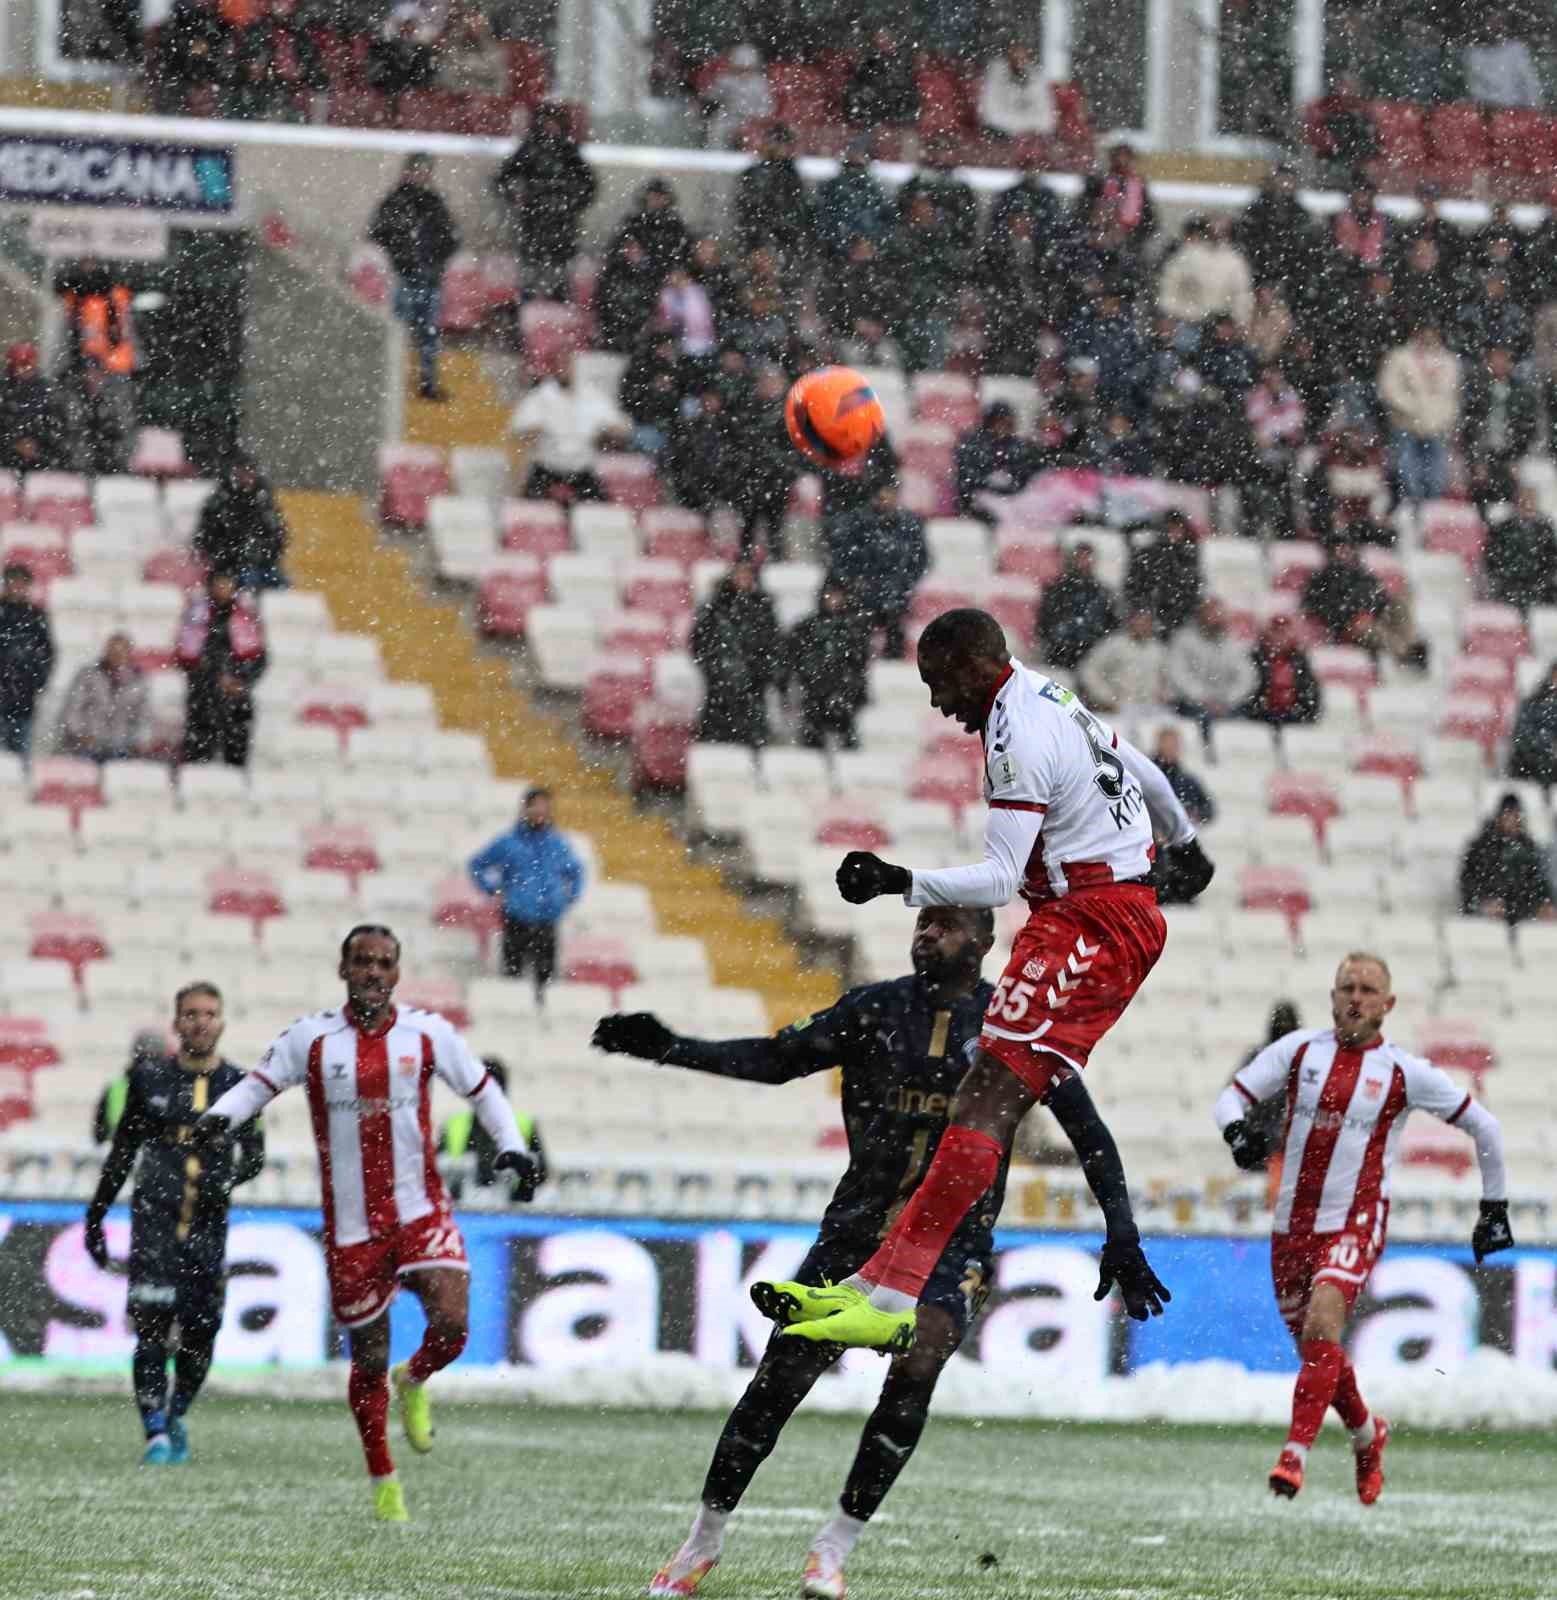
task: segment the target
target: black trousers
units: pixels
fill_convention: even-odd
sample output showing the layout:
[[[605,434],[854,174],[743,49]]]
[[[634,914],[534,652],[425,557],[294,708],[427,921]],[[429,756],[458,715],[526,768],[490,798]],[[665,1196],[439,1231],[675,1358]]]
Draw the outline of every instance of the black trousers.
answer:
[[[527,968],[531,971],[537,992],[541,991],[554,975],[556,960],[556,924],[522,921],[505,915],[503,921],[502,959],[504,975],[515,978],[522,976]]]
[[[248,758],[254,711],[252,698],[248,692],[232,697],[226,696],[214,682],[192,677],[188,688],[183,750],[185,763],[221,761],[234,766],[246,766]]]

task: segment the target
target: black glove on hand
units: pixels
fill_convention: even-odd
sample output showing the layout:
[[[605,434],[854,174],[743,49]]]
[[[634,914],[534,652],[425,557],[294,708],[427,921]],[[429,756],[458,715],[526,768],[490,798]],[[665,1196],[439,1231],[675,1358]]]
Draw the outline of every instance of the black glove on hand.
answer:
[[[1239,1120],[1228,1125],[1223,1131],[1223,1137],[1230,1149],[1236,1164],[1242,1171],[1256,1171],[1261,1169],[1269,1157],[1269,1151],[1264,1135],[1245,1121]]]
[[[513,1198],[523,1204],[532,1200],[539,1184],[539,1167],[529,1154],[515,1150],[506,1150],[498,1153],[493,1162],[493,1171],[514,1173]]]
[[[592,1036],[592,1045],[609,1053],[620,1053],[664,1063],[677,1041],[677,1035],[662,1024],[651,1012],[606,1015],[597,1023]]]
[[[908,869],[887,863],[870,851],[852,851],[845,857],[836,874],[836,881],[842,898],[850,904],[864,904],[883,894],[905,894],[912,886],[912,875]]]
[[[1149,1315],[1161,1315],[1165,1304],[1171,1300],[1171,1294],[1150,1268],[1136,1235],[1109,1237],[1100,1256],[1100,1280],[1093,1299],[1101,1301],[1106,1298],[1112,1286],[1117,1286],[1127,1314],[1134,1320],[1145,1321]]]
[[[1171,873],[1182,892],[1189,900],[1198,897],[1209,885],[1215,874],[1215,865],[1205,854],[1197,838],[1183,844],[1166,847],[1162,852],[1162,872]]]
[[[88,1211],[85,1221],[84,1232],[84,1242],[87,1252],[95,1264],[101,1269],[108,1269],[110,1258],[104,1231],[104,1215],[94,1208]]]
[[[229,1117],[206,1113],[197,1119],[191,1131],[190,1142],[197,1148],[210,1151],[220,1148],[231,1136],[231,1125]]]
[[[1508,1217],[1508,1201],[1484,1201],[1480,1205],[1480,1216],[1472,1235],[1472,1243],[1475,1259],[1478,1265],[1488,1256],[1512,1247],[1515,1243]]]

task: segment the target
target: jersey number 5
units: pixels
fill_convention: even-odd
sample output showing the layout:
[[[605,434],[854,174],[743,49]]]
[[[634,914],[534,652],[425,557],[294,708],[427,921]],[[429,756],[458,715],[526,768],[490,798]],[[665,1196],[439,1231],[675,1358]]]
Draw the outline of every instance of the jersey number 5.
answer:
[[[1106,732],[1098,720],[1078,704],[1070,712],[1086,736],[1097,771],[1093,781],[1108,800],[1117,800],[1123,795],[1125,786],[1125,772],[1123,764],[1113,749]]]
[[[1026,1016],[1031,1002],[1036,992],[1036,985],[1026,981],[1014,981],[1008,976],[1003,976],[997,985],[990,1010],[997,1012],[1005,1021],[1019,1022]]]

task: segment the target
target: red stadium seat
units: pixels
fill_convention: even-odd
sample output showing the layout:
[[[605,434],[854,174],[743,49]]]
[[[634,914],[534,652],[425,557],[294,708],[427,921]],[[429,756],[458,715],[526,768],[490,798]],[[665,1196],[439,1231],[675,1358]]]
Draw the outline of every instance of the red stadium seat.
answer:
[[[1449,1016],[1426,1020],[1417,1030],[1416,1048],[1436,1065],[1450,1071],[1465,1073],[1475,1080],[1479,1093],[1482,1079],[1497,1065],[1496,1052],[1479,1023],[1472,1019]]]
[[[71,809],[73,824],[78,823],[81,810],[103,806],[100,769],[91,761],[60,757],[35,760],[32,770],[32,800],[34,804],[67,806]]]
[[[1474,506],[1459,502],[1441,500],[1423,503],[1422,546],[1424,550],[1448,552],[1459,555],[1468,567],[1474,569],[1481,562],[1487,530]]]
[[[1440,737],[1473,741],[1481,746],[1489,767],[1493,765],[1497,743],[1507,729],[1507,706],[1503,700],[1479,695],[1462,694],[1445,699],[1436,730]]]
[[[664,618],[677,617],[691,611],[693,602],[691,583],[683,569],[656,561],[647,561],[627,563],[623,574],[623,604],[627,609],[653,612]]]
[[[434,925],[447,929],[459,929],[471,933],[476,940],[479,960],[485,964],[494,938],[502,924],[501,910],[495,897],[480,892],[464,875],[452,875],[439,883],[434,891],[431,919]]]
[[[692,741],[692,724],[685,709],[656,702],[638,706],[634,714],[632,734],[632,781],[635,789],[653,789],[677,792],[685,790],[687,761]]]
[[[207,876],[208,908],[214,914],[248,917],[256,924],[285,914],[285,906],[279,888],[269,874],[242,868],[224,869],[214,871]]]
[[[47,1022],[41,1018],[4,1015],[0,1017],[0,1067],[30,1072],[58,1065],[62,1059],[60,1052],[50,1038]]]
[[[838,94],[839,79],[822,67],[797,63],[779,62],[769,66],[767,71],[776,118],[803,133],[836,121],[839,117]]]
[[[951,430],[939,424],[916,424],[903,428],[896,441],[902,468],[924,474],[935,485],[944,505],[948,511],[956,439]]]
[[[330,95],[327,118],[329,125],[341,127],[386,128],[392,125],[388,103],[384,96],[373,90],[338,86],[333,88]]]
[[[299,698],[296,720],[303,724],[333,728],[337,731],[344,751],[350,731],[369,726],[371,718],[364,702],[347,691],[322,689],[306,693]]]
[[[544,500],[531,501],[510,499],[503,502],[500,512],[500,544],[504,550],[543,558],[572,551],[573,543],[566,512],[560,505]]]
[[[104,960],[110,955],[109,944],[96,918],[66,913],[46,913],[30,919],[31,943],[29,953],[33,960],[55,960],[69,963],[74,981],[80,986],[84,967],[90,962]]]
[[[1488,116],[1488,137],[1493,174],[1501,189],[1508,187],[1508,181],[1548,176],[1553,168],[1553,120],[1539,111],[1516,108],[1496,108]]]
[[[514,128],[514,102],[507,95],[477,94],[464,95],[458,116],[458,131],[473,137],[494,138],[510,137]]]
[[[917,129],[921,138],[943,133],[959,136],[971,133],[975,125],[974,110],[970,88],[964,75],[954,67],[943,64],[930,64],[920,67],[916,74],[920,105]]]
[[[822,506],[822,487],[820,478],[815,473],[805,473],[796,479],[792,488],[787,508],[789,513],[803,520],[816,521],[820,519]]]
[[[999,537],[996,549],[996,569],[998,573],[1031,579],[1040,585],[1046,585],[1060,576],[1064,565],[1064,553],[1054,536],[1019,533]]]
[[[1393,777],[1399,780],[1408,797],[1411,785],[1422,775],[1422,760],[1415,748],[1387,733],[1374,734],[1354,757],[1352,770],[1358,774]]]
[[[1330,779],[1319,773],[1286,771],[1273,774],[1267,786],[1268,807],[1271,815],[1294,815],[1306,817],[1314,828],[1317,841],[1322,847],[1328,823],[1342,812],[1340,800]]]
[[[522,638],[525,634],[529,611],[534,605],[544,604],[547,598],[547,581],[540,559],[534,556],[511,556],[505,558],[501,568],[487,573],[479,584],[476,600],[477,625],[482,635],[492,638]]]
[[[1515,694],[1514,661],[1509,657],[1485,656],[1462,656],[1450,664],[1447,686],[1448,695],[1475,695],[1507,701]]]
[[[465,1001],[463,986],[457,980],[428,975],[418,975],[402,979],[396,990],[396,999],[402,1004],[440,1015],[458,1029],[467,1029],[470,1024],[470,1014]]]
[[[1034,581],[1008,576],[984,594],[982,607],[1001,624],[1012,644],[1021,652],[1025,652],[1034,637],[1038,599],[1038,586]]]
[[[392,525],[420,529],[426,526],[429,501],[433,496],[451,493],[451,482],[444,452],[436,446],[396,444],[383,447],[380,452],[381,493],[380,514],[382,520]]]
[[[95,513],[89,484],[85,477],[73,473],[37,472],[28,475],[22,490],[22,514],[25,520],[57,528],[67,533],[94,523]]]
[[[21,492],[14,472],[0,472],[0,523],[12,522],[20,519],[22,514]]]
[[[440,327],[446,332],[470,332],[481,326],[489,309],[489,286],[480,260],[474,253],[461,251],[451,259],[444,273],[441,286]]]
[[[1422,107],[1410,102],[1375,101],[1370,109],[1376,135],[1379,163],[1396,182],[1425,168],[1428,157],[1426,115]]]
[[[1267,866],[1252,866],[1244,868],[1239,880],[1239,902],[1244,909],[1277,911],[1287,918],[1294,932],[1313,904],[1305,875],[1296,868]]]
[[[813,836],[814,844],[845,850],[882,851],[891,844],[891,835],[883,825],[868,800],[852,805],[841,801],[830,807],[817,826]]]
[[[649,664],[658,656],[677,648],[676,630],[666,616],[651,609],[636,611],[629,609],[602,630],[599,648],[603,655],[635,657]]]
[[[1492,158],[1485,115],[1480,105],[1469,102],[1459,102],[1439,106],[1432,110],[1428,119],[1428,137],[1430,166],[1438,181],[1459,188],[1467,188],[1476,177],[1490,167]]]
[[[356,247],[348,261],[347,270],[347,282],[358,299],[371,306],[383,306],[389,303],[393,273],[385,253],[379,246],[364,243]]]
[[[599,984],[616,991],[638,981],[638,973],[626,942],[611,938],[597,937],[570,940],[565,950],[563,964],[563,980],[569,982]]]
[[[1397,1147],[1397,1159],[1403,1166],[1431,1168],[1455,1177],[1462,1177],[1470,1172],[1473,1162],[1473,1147],[1458,1129],[1447,1126],[1436,1118],[1423,1116],[1407,1119]]]
[[[34,584],[46,588],[55,578],[72,576],[75,570],[73,558],[69,546],[20,543],[4,547],[4,560],[6,565],[18,565],[26,567],[32,575]]]
[[[978,749],[974,746],[968,753],[971,759],[961,755],[954,757],[944,751],[923,757],[915,763],[910,777],[909,798],[947,805],[958,811],[983,801],[983,763]]]
[[[658,506],[662,497],[654,458],[648,455],[624,453],[602,453],[596,457],[595,470],[612,503],[633,510],[644,510]]]
[[[906,471],[900,474],[900,507],[921,516],[930,517],[939,515],[942,502],[942,497],[939,485],[926,475],[915,471]]]
[[[589,334],[586,315],[576,306],[536,300],[524,305],[519,313],[525,365],[531,378],[536,381],[546,377],[564,375],[570,370],[573,356],[588,347]]]
[[[532,109],[547,97],[550,81],[550,67],[547,53],[543,46],[529,41],[513,41],[506,46],[508,58],[508,89],[510,98],[519,104]]]
[[[1391,597],[1399,597],[1405,594],[1409,587],[1409,579],[1400,558],[1390,551],[1373,546],[1365,546],[1361,553],[1362,565],[1380,582]]]
[[[142,568],[142,580],[147,583],[169,584],[186,591],[203,585],[205,578],[205,567],[185,547],[177,546],[158,551],[145,561]]]
[[[1050,153],[1060,164],[1073,168],[1094,155],[1094,137],[1084,90],[1078,82],[1052,83],[1051,91],[1056,127]]]
[[[1313,573],[1324,565],[1324,552],[1317,543],[1303,541],[1279,546],[1271,553],[1274,572],[1273,587],[1282,592],[1299,593]]]
[[[652,673],[649,663],[640,655],[615,655],[599,658],[586,677],[581,704],[580,719],[584,730],[599,737],[624,738],[631,734],[635,707],[652,696]]]
[[[643,510],[640,515],[640,525],[643,535],[645,556],[652,559],[677,561],[687,568],[697,561],[711,558],[713,550],[704,519],[700,513],[681,508],[655,507]]]
[[[139,430],[128,469],[130,473],[163,479],[193,476],[193,468],[185,454],[182,436],[178,431],[164,428],[144,427]]]
[[[1529,638],[1522,615],[1514,606],[1485,601],[1467,605],[1461,619],[1461,647],[1467,655],[1494,658],[1511,663],[1529,654]]]
[[[1377,665],[1373,657],[1359,647],[1327,644],[1314,646],[1310,653],[1310,663],[1316,675],[1325,687],[1343,687],[1351,690],[1365,707],[1369,693],[1378,685]]]
[[[309,829],[304,834],[304,866],[310,870],[341,872],[349,878],[354,893],[358,890],[361,875],[382,870],[382,861],[367,830],[356,826],[333,824]]]
[[[962,588],[930,582],[921,582],[912,595],[910,603],[910,616],[914,621],[926,623],[947,610],[976,607],[979,598],[971,588]]]

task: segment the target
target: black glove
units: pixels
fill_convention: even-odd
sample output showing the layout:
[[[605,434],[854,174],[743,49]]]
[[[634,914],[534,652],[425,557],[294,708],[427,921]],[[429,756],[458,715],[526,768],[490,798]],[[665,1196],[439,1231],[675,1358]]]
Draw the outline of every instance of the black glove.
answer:
[[[84,1228],[84,1241],[87,1252],[95,1264],[101,1269],[109,1268],[110,1258],[104,1231],[104,1215],[94,1207],[87,1211]]]
[[[1165,1304],[1171,1300],[1171,1294],[1150,1268],[1137,1236],[1110,1236],[1100,1256],[1100,1280],[1093,1299],[1101,1301],[1107,1297],[1112,1286],[1117,1286],[1127,1313],[1133,1320],[1146,1321],[1149,1315],[1161,1315]]]
[[[678,1040],[678,1036],[662,1024],[651,1012],[606,1015],[597,1024],[591,1037],[593,1046],[609,1053],[624,1053],[635,1057],[664,1063]]]
[[[493,1162],[494,1173],[509,1172],[514,1174],[512,1193],[514,1199],[522,1203],[532,1200],[539,1184],[539,1166],[528,1153],[515,1150],[507,1150],[498,1153]]]
[[[1484,1201],[1480,1205],[1480,1216],[1472,1235],[1472,1244],[1476,1263],[1480,1264],[1486,1257],[1512,1247],[1515,1243],[1508,1217],[1508,1201]]]
[[[1170,876],[1186,900],[1197,898],[1209,885],[1215,874],[1215,865],[1205,854],[1197,838],[1176,846],[1168,846],[1159,852],[1154,877],[1159,884]]]
[[[231,1136],[231,1123],[229,1118],[211,1113],[206,1113],[197,1119],[191,1130],[190,1143],[197,1148],[208,1152],[221,1148]]]
[[[1228,1125],[1223,1131],[1223,1137],[1230,1149],[1236,1164],[1242,1171],[1256,1171],[1261,1169],[1268,1159],[1270,1153],[1265,1136],[1262,1132],[1245,1121],[1239,1120]]]
[[[845,857],[836,874],[836,881],[842,898],[852,904],[864,904],[883,894],[905,894],[912,886],[912,875],[908,869],[887,863],[870,851],[852,851]]]

